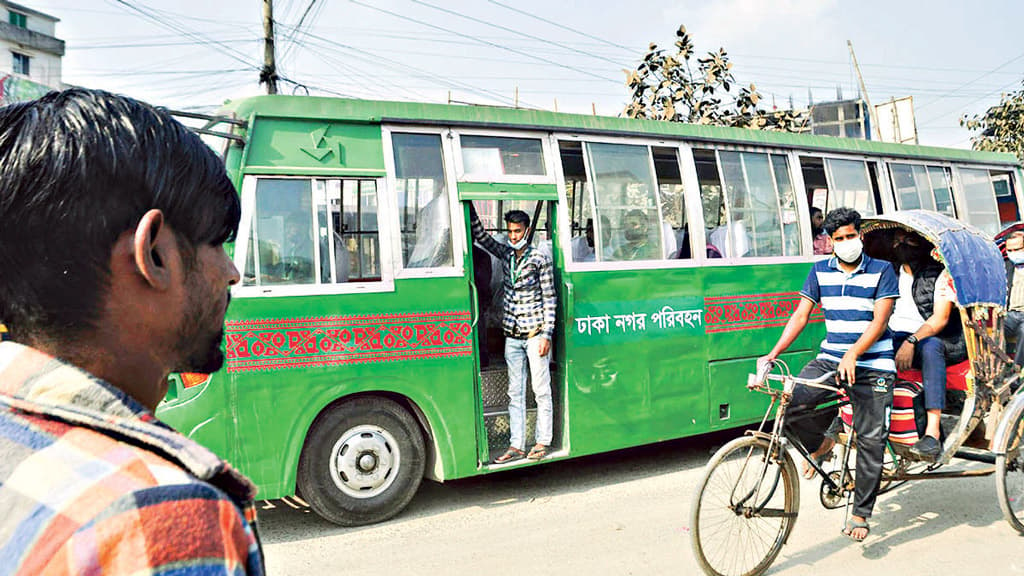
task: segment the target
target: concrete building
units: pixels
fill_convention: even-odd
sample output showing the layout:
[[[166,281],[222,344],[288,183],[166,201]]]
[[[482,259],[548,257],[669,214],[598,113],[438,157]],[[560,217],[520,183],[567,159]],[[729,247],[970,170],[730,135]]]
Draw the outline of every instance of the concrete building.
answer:
[[[61,74],[61,59],[65,52],[65,42],[55,37],[55,26],[59,19],[7,0],[0,0],[0,97],[20,85],[15,91],[22,91],[31,97],[27,92],[39,92],[42,88],[32,89],[30,82],[50,89],[60,89],[62,85]]]

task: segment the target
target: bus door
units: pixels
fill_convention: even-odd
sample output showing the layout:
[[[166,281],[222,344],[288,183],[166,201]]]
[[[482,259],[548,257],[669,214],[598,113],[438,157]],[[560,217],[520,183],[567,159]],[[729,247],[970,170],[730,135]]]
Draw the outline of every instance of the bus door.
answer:
[[[506,244],[504,215],[512,210],[520,210],[528,214],[531,224],[529,234],[530,246],[552,260],[557,292],[560,283],[558,273],[561,256],[554,248],[555,227],[554,210],[558,196],[546,138],[540,134],[516,132],[500,133],[473,133],[458,130],[451,139],[459,197],[463,204],[468,249],[466,259],[468,286],[473,304],[473,322],[478,354],[476,388],[478,396],[478,457],[481,465],[489,465],[509,447],[508,378],[504,355],[505,337],[502,329],[504,266],[500,259],[473,242],[469,218],[469,204],[473,205],[486,232],[499,243]],[[551,452],[557,454],[561,448],[561,403],[558,364],[552,364],[551,371],[554,430]],[[531,387],[528,381],[525,449],[533,445],[537,409]],[[549,358],[553,359],[560,344],[555,337]]]
[[[677,143],[608,137],[566,135],[559,138],[560,169],[566,192],[559,229],[569,232],[558,239],[568,262],[564,273],[566,321],[560,326],[566,350],[566,412],[568,436],[574,456],[673,438],[706,430],[706,349],[703,324],[703,294],[700,252],[705,244],[692,242],[702,229],[697,189],[687,189],[682,180],[683,151]]]

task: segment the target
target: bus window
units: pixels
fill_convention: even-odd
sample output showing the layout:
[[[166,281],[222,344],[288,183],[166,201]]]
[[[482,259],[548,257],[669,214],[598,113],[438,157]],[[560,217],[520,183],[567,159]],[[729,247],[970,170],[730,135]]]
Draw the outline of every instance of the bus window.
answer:
[[[728,229],[732,231],[727,239],[725,229],[712,231],[708,241],[717,246],[725,239],[729,256],[746,257],[766,257],[799,254],[799,222],[797,216],[795,196],[785,157],[763,153],[719,151],[719,160],[725,188],[726,212],[729,222]]]
[[[344,179],[328,181],[326,190],[327,206],[331,223],[331,244],[327,240],[327,235],[321,236],[321,254],[333,254],[334,268],[336,276],[334,281],[339,282],[380,280],[381,274],[377,187],[375,180]],[[327,274],[322,273],[324,283],[330,282],[329,266]]]
[[[377,214],[376,181],[371,179],[284,179],[262,178],[257,180],[255,224],[249,237],[243,285],[293,285],[377,281],[381,280],[381,267]]]
[[[725,255],[726,247],[713,244],[710,240],[710,233],[727,223],[725,207],[716,156],[713,150],[694,149],[693,154],[701,194],[703,219],[706,227],[705,233],[708,237],[707,256],[711,258],[719,258]]]
[[[402,264],[407,268],[453,266],[450,209],[441,144],[440,134],[394,133],[391,136],[393,149],[402,245]]]
[[[951,217],[955,217],[951,193],[949,168],[938,166],[928,166],[917,164],[889,163],[890,177],[900,209],[923,209],[939,211]]]
[[[597,260],[619,261],[654,260],[663,258],[663,247],[657,195],[649,151],[647,146],[588,142],[586,146],[591,176],[595,192],[595,205],[597,216],[595,239]],[[605,240],[604,226],[610,226],[611,232],[609,239]],[[610,258],[605,255],[605,248],[611,248]]]
[[[571,223],[571,231],[572,261],[577,262],[592,262],[596,261],[594,233],[595,228],[589,184],[587,180],[581,143],[570,141],[559,141],[559,151],[565,184]],[[610,226],[606,224],[603,228],[610,232]]]
[[[665,148],[653,147],[652,151],[661,205],[662,225],[664,241],[664,258],[682,258],[687,259],[692,257],[687,229],[684,194],[679,167],[678,150],[674,148]]]
[[[1015,222],[1020,219],[1019,211],[1013,186],[1013,180],[1010,172],[1000,172],[992,171],[992,178],[996,196],[1001,224],[1007,224]]]
[[[959,167],[959,173],[966,205],[961,212],[965,220],[993,237],[1000,229],[1000,221],[993,183],[989,170]]]
[[[800,156],[800,164],[809,204],[822,209],[827,212],[840,207],[847,207],[855,209],[863,216],[871,216],[877,214],[877,200],[878,192],[876,179],[871,169],[873,165],[861,160],[810,157]],[[821,200],[822,190],[825,197],[823,206]]]
[[[462,180],[491,181],[507,176],[545,176],[546,172],[541,140],[532,138],[522,138],[462,135],[460,139],[461,155],[464,174]]]
[[[246,283],[259,285],[312,284],[315,280],[315,252],[313,231],[311,181],[307,179],[279,179],[266,178],[258,180],[256,188],[256,208],[254,224],[253,244],[257,247],[253,264],[258,259],[258,270],[246,270]]]

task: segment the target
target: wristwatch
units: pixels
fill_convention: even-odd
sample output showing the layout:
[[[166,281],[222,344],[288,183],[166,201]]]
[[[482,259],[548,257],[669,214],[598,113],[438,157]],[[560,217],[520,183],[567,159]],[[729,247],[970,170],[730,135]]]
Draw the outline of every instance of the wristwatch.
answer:
[[[906,338],[905,342],[915,345],[917,344],[919,340],[916,336],[912,334]]]

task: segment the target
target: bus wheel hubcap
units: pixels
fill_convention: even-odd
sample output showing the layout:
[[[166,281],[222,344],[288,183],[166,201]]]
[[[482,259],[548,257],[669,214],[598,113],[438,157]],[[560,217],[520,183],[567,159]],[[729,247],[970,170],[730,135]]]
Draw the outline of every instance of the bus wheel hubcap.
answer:
[[[397,441],[391,433],[381,427],[369,425],[361,425],[346,430],[339,438],[332,448],[330,462],[330,475],[335,485],[346,495],[356,498],[369,498],[380,495],[390,487],[396,477],[400,462],[400,453]]]

